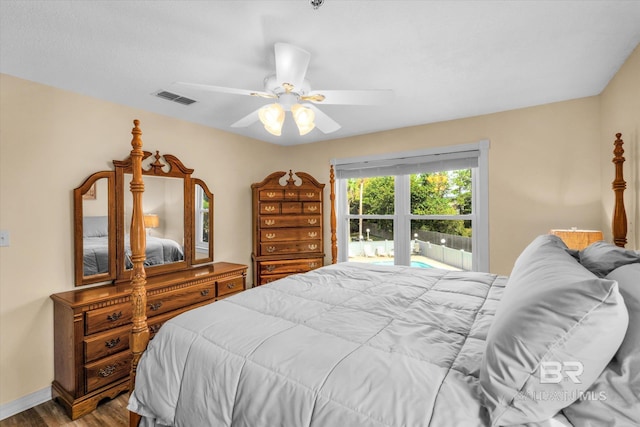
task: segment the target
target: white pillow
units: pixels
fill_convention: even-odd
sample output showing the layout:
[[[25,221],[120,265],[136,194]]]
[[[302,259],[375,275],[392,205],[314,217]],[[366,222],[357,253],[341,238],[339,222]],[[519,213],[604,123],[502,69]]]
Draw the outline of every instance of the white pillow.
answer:
[[[627,328],[628,316],[616,282],[612,280],[600,279],[580,265],[566,250],[566,245],[555,235],[543,235],[535,239],[517,259],[487,337],[486,348],[481,366],[480,380],[485,402],[493,426],[539,422],[549,419],[580,396],[596,379],[607,365],[619,347]]]
[[[608,279],[616,280],[628,311],[629,317],[629,326],[622,344],[612,361],[585,394],[584,398],[564,409],[565,416],[576,426],[595,427],[604,426],[613,427],[640,426],[640,263],[634,263],[617,268],[607,275]]]

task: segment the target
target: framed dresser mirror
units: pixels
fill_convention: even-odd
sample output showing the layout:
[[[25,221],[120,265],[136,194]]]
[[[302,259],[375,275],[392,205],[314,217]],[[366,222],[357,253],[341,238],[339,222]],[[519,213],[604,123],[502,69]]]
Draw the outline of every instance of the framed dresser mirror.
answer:
[[[116,276],[116,220],[115,197],[115,173],[111,171],[103,171],[95,173],[88,177],[82,185],[74,190],[74,246],[75,280],[76,286],[113,280]]]
[[[143,212],[146,231],[146,253],[145,268],[147,277],[186,269],[192,266],[213,262],[213,195],[203,180],[191,177],[193,169],[188,168],[175,156],[144,151],[143,170],[144,191]],[[76,286],[109,281],[121,282],[130,280],[132,266],[128,232],[131,224],[132,202],[129,189],[132,178],[131,159],[112,161],[116,170],[93,173],[80,187],[74,189],[74,238],[75,282]]]

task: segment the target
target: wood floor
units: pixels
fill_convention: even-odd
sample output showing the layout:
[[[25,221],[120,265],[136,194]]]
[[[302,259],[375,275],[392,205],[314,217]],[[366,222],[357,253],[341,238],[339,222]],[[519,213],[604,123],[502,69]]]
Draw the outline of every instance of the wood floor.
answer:
[[[93,427],[102,427],[107,426],[111,427],[128,426],[129,420],[129,414],[126,408],[128,400],[128,393],[123,393],[115,399],[105,401],[99,405],[97,409],[91,413],[73,421],[67,416],[63,408],[54,401],[49,401],[1,421],[0,422],[0,427],[9,427],[20,426],[37,427],[60,426]]]

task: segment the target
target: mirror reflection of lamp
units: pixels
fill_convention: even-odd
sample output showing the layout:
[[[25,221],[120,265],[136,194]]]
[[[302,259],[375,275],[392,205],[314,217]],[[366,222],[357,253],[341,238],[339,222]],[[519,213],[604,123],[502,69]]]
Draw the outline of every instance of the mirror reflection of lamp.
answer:
[[[151,229],[160,227],[159,226],[159,218],[157,214],[146,214],[143,216],[144,220],[144,224],[148,235],[150,235],[150,233]]]

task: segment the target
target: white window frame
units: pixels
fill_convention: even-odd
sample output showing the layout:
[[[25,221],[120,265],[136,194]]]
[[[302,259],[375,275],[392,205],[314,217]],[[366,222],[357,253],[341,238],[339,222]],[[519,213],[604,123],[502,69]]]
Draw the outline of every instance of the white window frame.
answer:
[[[490,146],[489,140],[482,140],[473,143],[396,153],[331,160],[334,166],[372,162],[387,162],[391,163],[413,157],[443,155],[473,151],[478,151],[478,166],[472,169],[472,214],[451,216],[445,215],[413,215],[410,211],[410,194],[409,175],[395,175],[395,199],[396,211],[394,215],[367,215],[362,218],[381,219],[394,219],[394,256],[396,264],[403,265],[410,265],[410,245],[402,243],[411,232],[410,226],[411,220],[420,219],[469,219],[473,222],[472,245],[473,249],[472,266],[473,271],[489,272],[489,223],[488,219],[489,209],[488,151]],[[339,262],[348,262],[349,226],[349,220],[354,217],[348,213],[346,179],[336,179],[336,202],[338,257]]]

